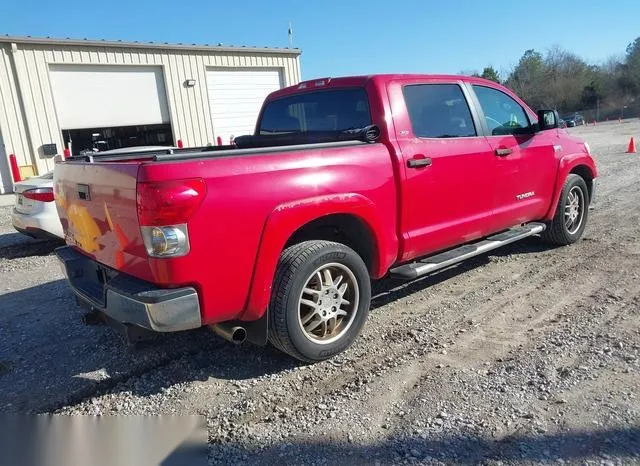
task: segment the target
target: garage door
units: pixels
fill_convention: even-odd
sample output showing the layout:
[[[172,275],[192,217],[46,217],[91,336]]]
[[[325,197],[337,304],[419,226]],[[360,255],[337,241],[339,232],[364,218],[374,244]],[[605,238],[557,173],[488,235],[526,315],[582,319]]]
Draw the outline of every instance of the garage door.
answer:
[[[259,112],[263,102],[268,94],[282,87],[281,73],[276,70],[263,71],[249,70],[237,70],[223,71],[207,71],[207,81],[209,101],[214,133],[216,137],[221,137],[224,144],[228,144],[232,136],[239,136],[253,133]]]
[[[62,129],[72,129],[129,126],[166,123],[170,122],[163,76],[162,67],[134,66],[72,65],[50,65],[50,76],[57,115]]]

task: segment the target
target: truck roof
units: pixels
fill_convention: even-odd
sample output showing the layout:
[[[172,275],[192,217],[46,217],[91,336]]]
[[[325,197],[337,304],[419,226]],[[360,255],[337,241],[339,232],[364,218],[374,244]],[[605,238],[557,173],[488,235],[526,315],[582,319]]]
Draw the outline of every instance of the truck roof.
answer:
[[[454,80],[471,82],[479,84],[483,84],[498,85],[495,82],[477,77],[461,75],[433,74],[373,74],[369,75],[363,75],[334,77],[324,77],[303,81],[295,85],[284,88],[274,92],[269,95],[269,99],[277,98],[295,93],[305,89],[340,87],[362,87],[372,80],[381,85],[387,82],[397,80],[425,79],[434,80],[444,80],[449,81]]]

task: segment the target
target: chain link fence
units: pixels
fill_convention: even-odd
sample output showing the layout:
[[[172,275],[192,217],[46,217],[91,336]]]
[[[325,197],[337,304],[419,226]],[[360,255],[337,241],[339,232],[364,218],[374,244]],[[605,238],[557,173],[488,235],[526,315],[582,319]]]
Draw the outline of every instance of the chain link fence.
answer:
[[[635,101],[623,104],[617,102],[608,104],[603,101],[599,106],[592,108],[584,108],[577,110],[575,113],[583,116],[586,122],[590,123],[594,121],[602,122],[607,121],[613,121],[621,119],[640,117],[640,101]],[[560,112],[560,116],[573,114],[574,112]]]

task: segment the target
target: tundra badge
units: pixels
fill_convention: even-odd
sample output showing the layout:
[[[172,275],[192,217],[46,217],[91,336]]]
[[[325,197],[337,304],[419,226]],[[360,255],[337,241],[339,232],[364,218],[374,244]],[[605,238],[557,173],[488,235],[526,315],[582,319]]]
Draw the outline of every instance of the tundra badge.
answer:
[[[531,191],[520,194],[517,194],[516,196],[517,200],[522,200],[531,197],[535,195],[535,192]]]

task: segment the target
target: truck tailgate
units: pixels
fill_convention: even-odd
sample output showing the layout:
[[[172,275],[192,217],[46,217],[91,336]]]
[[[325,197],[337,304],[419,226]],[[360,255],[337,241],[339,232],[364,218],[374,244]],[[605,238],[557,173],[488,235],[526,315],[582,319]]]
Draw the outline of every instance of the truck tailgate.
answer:
[[[151,275],[148,259],[139,228],[136,201],[136,182],[140,161],[94,163],[70,162],[60,164],[56,167],[54,177],[54,192],[57,209],[64,229],[66,242],[80,250],[98,262],[114,269],[123,270],[142,279],[149,279]]]

